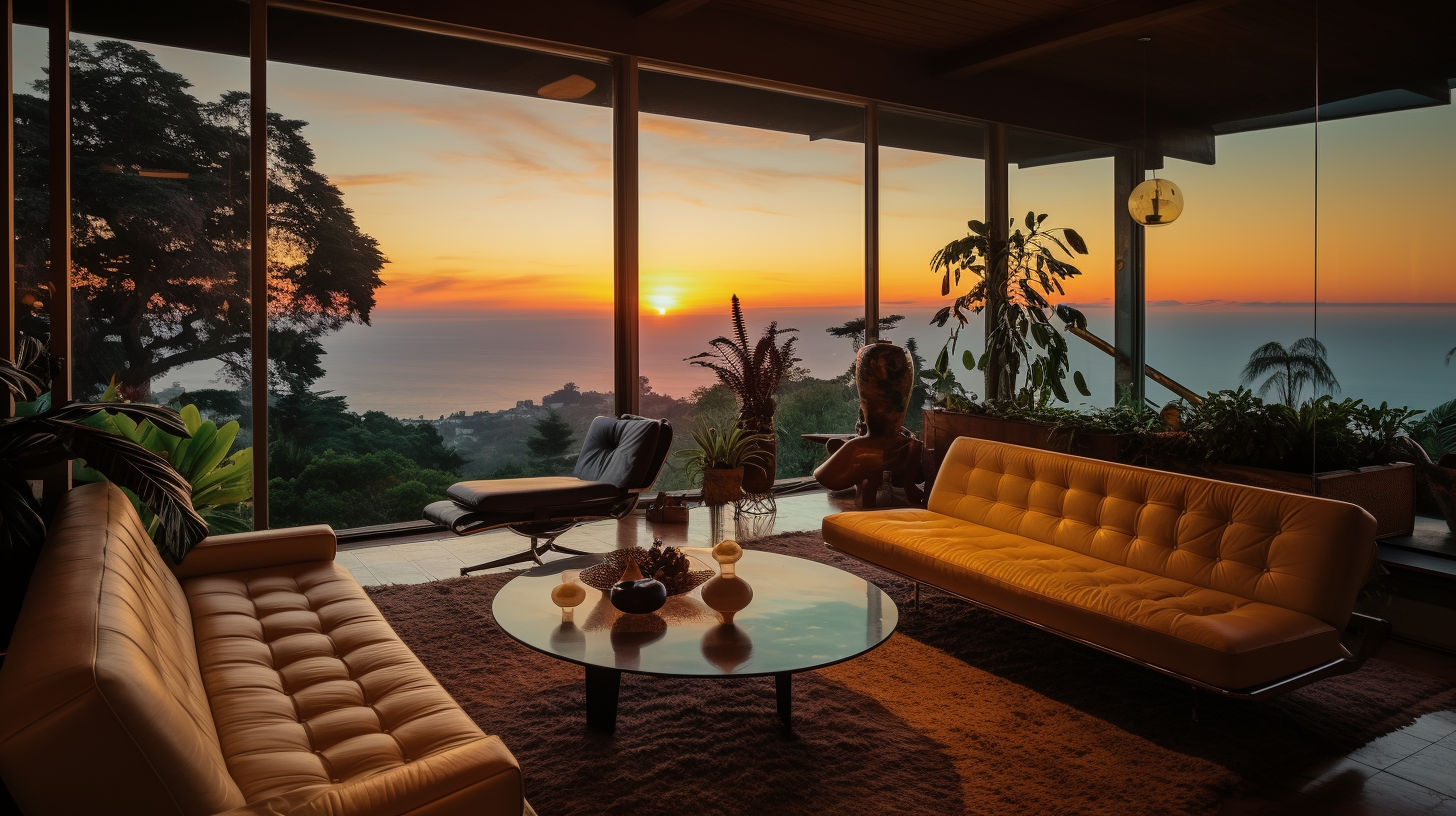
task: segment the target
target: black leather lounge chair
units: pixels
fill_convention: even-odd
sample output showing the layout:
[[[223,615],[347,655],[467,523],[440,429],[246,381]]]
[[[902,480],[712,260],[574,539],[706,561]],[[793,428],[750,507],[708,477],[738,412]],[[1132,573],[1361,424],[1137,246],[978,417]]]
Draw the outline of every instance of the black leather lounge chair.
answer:
[[[653,484],[664,464],[672,439],[672,429],[668,421],[625,415],[620,418],[596,417],[590,426],[572,476],[469,481],[454,484],[447,492],[449,500],[432,503],[424,509],[424,517],[462,536],[503,526],[531,540],[530,549],[517,554],[461,569],[461,574],[532,560],[541,565],[541,554],[551,550],[572,554],[586,554],[554,543],[556,538],[580,524],[593,521],[624,518],[634,508],[639,495]]]

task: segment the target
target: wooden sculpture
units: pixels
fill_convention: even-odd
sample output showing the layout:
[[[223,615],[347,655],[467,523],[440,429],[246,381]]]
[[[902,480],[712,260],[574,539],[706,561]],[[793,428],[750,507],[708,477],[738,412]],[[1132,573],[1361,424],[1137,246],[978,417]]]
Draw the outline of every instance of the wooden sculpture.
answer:
[[[918,485],[921,480],[921,441],[903,425],[915,380],[915,371],[905,350],[885,340],[861,348],[855,366],[857,387],[860,400],[861,424],[859,435],[846,440],[831,440],[828,445],[830,457],[813,472],[816,480],[831,491],[857,487],[856,506],[873,509],[885,472],[891,473],[893,482],[903,484],[907,501],[919,505],[922,495]]]

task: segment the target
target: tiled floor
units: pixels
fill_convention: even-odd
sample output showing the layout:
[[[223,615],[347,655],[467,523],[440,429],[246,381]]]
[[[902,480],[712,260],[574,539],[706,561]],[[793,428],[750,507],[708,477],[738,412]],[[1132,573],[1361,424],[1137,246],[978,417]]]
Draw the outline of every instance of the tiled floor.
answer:
[[[367,542],[355,548],[342,549],[336,558],[363,584],[416,583],[459,576],[460,568],[510,555],[528,548],[529,540],[504,530],[464,537],[435,532],[391,540],[386,544]],[[706,545],[708,536],[708,510],[693,507],[688,525],[650,525],[639,512],[618,523],[601,522],[580,526],[557,539],[561,545],[590,552],[610,550],[615,547],[650,546],[655,535],[669,545]],[[824,492],[779,498],[777,515],[768,517],[743,516],[735,525],[733,518],[725,518],[725,529],[741,540],[790,531],[819,530],[824,515],[852,508],[852,500],[832,499]],[[515,566],[520,569],[535,565],[529,561]]]
[[[1374,816],[1456,816],[1456,712],[1446,711],[1420,717],[1414,724],[1376,740],[1345,757],[1324,761],[1291,775],[1247,797],[1226,802],[1220,816]],[[524,549],[528,541],[508,532],[500,531],[463,538],[432,533],[391,540],[388,544],[367,543],[341,551],[337,558],[362,584],[416,583],[459,576],[460,567],[509,555]],[[705,507],[692,509],[689,525],[652,526],[638,513],[618,523],[604,522],[579,527],[559,539],[563,545],[587,551],[605,551],[614,547],[649,546],[655,535],[670,545],[707,544],[708,516]],[[824,515],[852,508],[850,501],[834,499],[821,492],[780,498],[776,517],[740,519],[734,533],[739,541],[786,531],[817,530]],[[1456,681],[1456,656],[1397,642],[1388,642],[1380,657]]]

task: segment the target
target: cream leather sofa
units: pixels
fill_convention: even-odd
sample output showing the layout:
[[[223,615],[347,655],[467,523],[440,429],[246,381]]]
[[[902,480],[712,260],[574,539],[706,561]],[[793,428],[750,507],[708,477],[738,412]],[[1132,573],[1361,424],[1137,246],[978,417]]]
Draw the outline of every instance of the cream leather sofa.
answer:
[[[925,509],[848,512],[826,517],[821,530],[828,546],[1012,617],[1125,658],[1197,686],[1233,696],[1265,698],[1330,675],[1355,670],[1382,642],[1389,624],[1352,612],[1358,593],[1372,572],[1376,550],[1374,518],[1356,505],[1099,461],[972,438],[959,438],[950,446]],[[1342,643],[1342,634],[1353,620],[1366,633],[1354,655]]]
[[[262,816],[269,813],[356,816],[527,814],[518,763],[498,737],[484,735],[404,645],[348,572],[334,563],[335,537],[326,525],[210,538],[195,549],[173,573],[160,557],[124,494],[109,484],[75,488],[62,502],[33,577],[0,679],[0,775],[27,816],[106,814]]]

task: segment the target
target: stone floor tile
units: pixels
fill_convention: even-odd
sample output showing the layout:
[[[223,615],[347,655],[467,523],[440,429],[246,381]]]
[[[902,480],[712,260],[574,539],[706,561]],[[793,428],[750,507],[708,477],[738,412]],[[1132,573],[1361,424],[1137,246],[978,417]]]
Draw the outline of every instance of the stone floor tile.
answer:
[[[1456,749],[1434,744],[1398,762],[1386,769],[1388,773],[1431,789],[1447,798],[1456,799]]]
[[[1456,711],[1440,711],[1424,715],[1417,719],[1415,723],[1403,730],[1420,738],[1434,742],[1456,735]]]
[[[1429,746],[1432,742],[1412,735],[1406,730],[1400,730],[1379,738],[1352,752],[1349,756],[1355,760],[1378,769],[1386,769]]]

